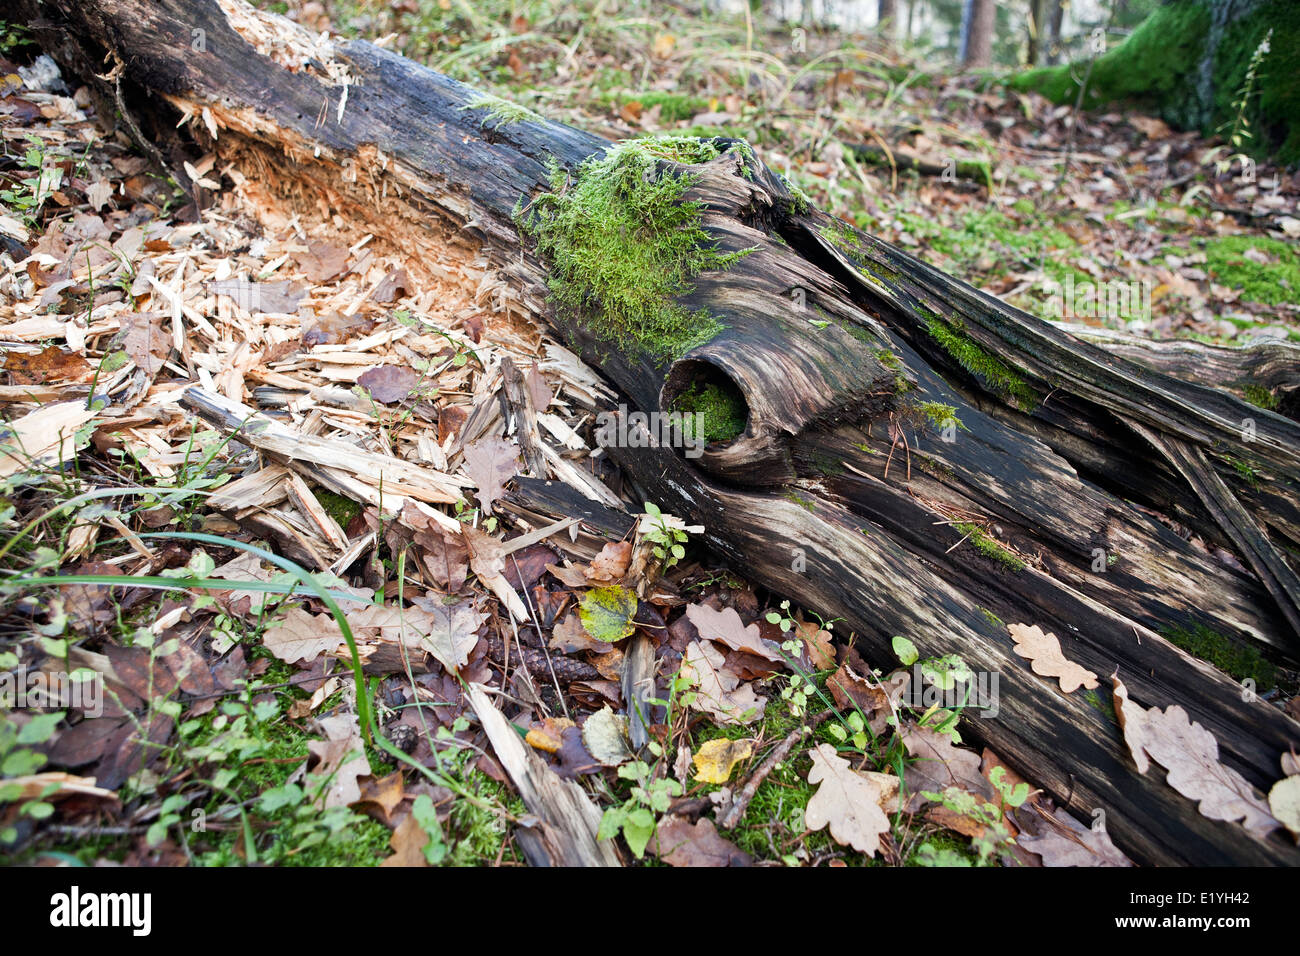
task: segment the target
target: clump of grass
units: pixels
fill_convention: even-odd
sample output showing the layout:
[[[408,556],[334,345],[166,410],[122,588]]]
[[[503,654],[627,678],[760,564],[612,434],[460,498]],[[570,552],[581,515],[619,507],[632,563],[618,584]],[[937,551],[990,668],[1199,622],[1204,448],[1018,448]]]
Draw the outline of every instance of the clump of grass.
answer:
[[[701,203],[683,199],[695,179],[690,174],[662,168],[662,160],[685,164],[703,163],[720,155],[718,147],[707,139],[667,136],[621,142],[581,164],[572,177],[557,167],[551,169],[551,192],[538,196],[519,216],[521,227],[536,240],[538,252],[549,265],[551,301],[563,318],[585,316],[596,336],[633,354],[648,355],[661,363],[677,359],[692,348],[712,340],[724,326],[706,309],[689,310],[676,300],[692,291],[694,278],[702,272],[728,268],[749,252],[720,253],[700,223]]]

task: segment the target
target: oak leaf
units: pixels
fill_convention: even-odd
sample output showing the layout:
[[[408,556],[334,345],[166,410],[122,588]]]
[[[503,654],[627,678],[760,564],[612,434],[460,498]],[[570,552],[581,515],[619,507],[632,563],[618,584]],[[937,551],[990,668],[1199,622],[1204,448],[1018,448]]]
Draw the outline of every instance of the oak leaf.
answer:
[[[781,652],[762,641],[758,624],[745,625],[734,608],[729,607],[719,611],[702,604],[693,604],[686,607],[686,616],[696,627],[703,638],[720,643],[734,650],[750,653],[774,663],[782,664],[786,661]]]
[[[313,615],[299,606],[293,606],[287,611],[277,624],[267,629],[263,636],[263,645],[279,659],[288,663],[313,661],[321,654],[333,651],[344,641],[337,623],[330,614]]]
[[[1058,639],[1053,633],[1044,633],[1038,625],[1010,624],[1008,629],[1016,643],[1014,650],[1017,655],[1029,659],[1034,673],[1045,677],[1058,678],[1061,690],[1065,693],[1072,693],[1081,686],[1091,690],[1100,686],[1096,674],[1065,658]]]
[[[1157,708],[1145,709],[1130,700],[1125,685],[1115,675],[1113,697],[1115,710],[1127,745],[1140,773],[1145,774],[1152,759],[1167,770],[1166,782],[1181,794],[1197,802],[1199,812],[1208,819],[1238,821],[1252,834],[1263,837],[1280,825],[1251,785],[1240,773],[1220,763],[1217,739],[1198,722],[1191,721],[1183,707],[1172,705],[1161,711]]]
[[[890,821],[881,808],[881,793],[876,781],[854,772],[848,761],[837,754],[833,746],[823,743],[809,753],[814,764],[807,777],[809,784],[818,785],[818,791],[808,800],[804,817],[806,828],[817,831],[829,825],[831,837],[842,845],[847,845],[874,858],[879,848],[879,837],[890,831]]]
[[[497,436],[468,444],[464,450],[464,469],[477,486],[476,496],[486,517],[492,515],[492,504],[505,493],[505,483],[515,476],[518,446]]]
[[[738,677],[722,669],[725,657],[707,641],[691,641],[683,657],[683,668],[699,687],[691,706],[710,714],[724,724],[749,724],[760,718],[765,710],[766,699],[756,694],[751,684],[742,684]]]

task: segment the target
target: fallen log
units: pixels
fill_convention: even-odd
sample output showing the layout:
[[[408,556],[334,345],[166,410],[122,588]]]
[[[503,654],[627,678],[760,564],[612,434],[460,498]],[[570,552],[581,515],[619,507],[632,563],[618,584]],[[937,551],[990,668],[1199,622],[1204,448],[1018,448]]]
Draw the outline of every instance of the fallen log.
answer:
[[[1138,774],[1111,710],[1097,695],[1065,694],[1015,653],[1007,623],[1034,623],[1062,638],[1066,656],[1104,678],[1118,672],[1134,700],[1149,708],[1179,704],[1216,737],[1223,763],[1264,789],[1278,777],[1278,756],[1300,738],[1300,728],[1280,711],[1160,636],[1172,628],[1202,628],[1294,661],[1300,624],[1295,555],[1300,552],[1300,427],[1291,419],[1076,339],[818,211],[738,141],[666,139],[619,147],[495,99],[360,41],[334,46],[235,0],[20,0],[42,45],[71,70],[98,86],[168,158],[182,155],[187,143],[163,133],[175,127],[227,164],[310,206],[323,202],[423,261],[445,261],[456,247],[488,258],[519,292],[515,310],[538,316],[618,388],[630,410],[712,410],[700,458],[664,444],[616,443],[607,448],[649,499],[706,527],[705,542],[756,581],[840,623],[877,667],[892,664],[891,636],[907,634],[926,656],[958,653],[973,670],[1000,676],[999,716],[962,721],[966,738],[983,742],[1085,822],[1101,807],[1115,843],[1141,864],[1300,863],[1291,841],[1205,818],[1156,771]]]

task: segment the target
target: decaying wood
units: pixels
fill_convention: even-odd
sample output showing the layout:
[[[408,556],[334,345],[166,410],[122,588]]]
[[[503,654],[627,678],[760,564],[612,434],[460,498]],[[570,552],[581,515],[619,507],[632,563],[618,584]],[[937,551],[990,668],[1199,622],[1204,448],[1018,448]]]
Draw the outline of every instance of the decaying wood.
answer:
[[[842,623],[874,664],[889,665],[891,635],[908,634],[924,656],[959,653],[972,669],[1000,676],[999,716],[963,721],[963,734],[985,743],[1082,820],[1103,807],[1115,843],[1143,863],[1296,863],[1300,853],[1281,838],[1255,839],[1233,824],[1209,821],[1154,773],[1138,775],[1105,704],[1082,693],[1064,695],[1017,656],[1005,623],[1030,622],[1062,637],[1067,658],[1100,675],[1120,674],[1134,699],[1149,707],[1179,704],[1216,736],[1224,762],[1263,788],[1276,778],[1277,759],[1300,735],[1295,722],[1159,636],[1167,628],[1205,626],[1290,660],[1297,656],[1295,555],[1300,549],[1300,426],[1203,383],[1243,387],[1229,367],[1286,391],[1294,384],[1273,376],[1291,357],[1235,364],[1212,351],[1215,372],[1186,381],[1162,373],[1198,362],[1193,346],[1133,361],[1133,347],[1098,347],[1044,323],[800,202],[777,176],[743,150],[689,169],[663,160],[664,173],[689,172],[705,228],[722,252],[754,249],[726,272],[703,273],[681,304],[717,314],[726,328],[670,365],[610,347],[587,321],[557,318],[546,306],[546,268],[516,231],[515,205],[545,188],[548,159],[571,170],[608,143],[549,121],[485,124],[472,89],[360,41],[325,49],[300,29],[230,0],[21,0],[48,21],[37,34],[64,63],[89,79],[109,51],[125,65],[133,109],[154,111],[160,131],[177,117],[226,164],[287,193],[316,197],[427,263],[439,264],[451,245],[470,243],[512,281],[516,294],[497,313],[541,316],[637,408],[659,410],[704,375],[724,376],[745,396],[748,417],[744,433],[690,461],[663,447],[607,449],[645,498],[706,527],[705,542],[756,581]],[[269,425],[239,437],[341,494],[376,504],[375,475],[296,455]],[[458,481],[412,464],[389,491],[427,501],[455,500]],[[228,431],[247,422],[246,410],[192,388],[185,401]],[[457,438],[470,442],[502,413],[496,402],[482,401]],[[960,426],[946,436],[924,409],[949,405]],[[514,505],[539,517],[575,514],[534,499]],[[584,497],[590,513],[613,503],[589,486]],[[503,741],[513,731],[476,691]],[[546,467],[558,478],[564,460],[543,451]]]
[[[596,839],[602,813],[575,782],[563,780],[534,752],[529,748],[479,684],[469,684],[465,694],[478,717],[500,763],[510,777],[526,806],[540,821],[529,836],[520,840],[531,865],[566,866],[621,866],[613,841]]]

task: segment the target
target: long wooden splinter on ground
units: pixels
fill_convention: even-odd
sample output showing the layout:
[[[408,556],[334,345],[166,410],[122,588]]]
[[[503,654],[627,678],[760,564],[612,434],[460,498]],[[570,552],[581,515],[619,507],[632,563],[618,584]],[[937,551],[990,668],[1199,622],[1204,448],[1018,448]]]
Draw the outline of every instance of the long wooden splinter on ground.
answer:
[[[485,255],[515,282],[523,309],[540,315],[641,410],[707,410],[711,442],[698,459],[668,447],[609,449],[652,501],[707,527],[706,543],[755,580],[842,624],[872,663],[888,665],[892,635],[908,635],[926,656],[958,653],[971,668],[1000,676],[998,717],[963,721],[963,734],[983,742],[1086,822],[1101,807],[1114,841],[1139,863],[1300,863],[1291,841],[1206,818],[1155,769],[1139,775],[1109,707],[1097,694],[1065,693],[1014,653],[1007,623],[1035,624],[1061,637],[1065,655],[1106,680],[1118,671],[1133,700],[1149,708],[1179,704],[1217,738],[1223,763],[1265,789],[1279,776],[1278,756],[1300,738],[1295,722],[1160,636],[1161,630],[1203,628],[1292,660],[1300,649],[1300,590],[1293,564],[1300,547],[1300,426],[1232,395],[1159,372],[1195,362],[1128,345],[1114,351],[1082,342],[814,209],[740,142],[667,139],[619,147],[490,97],[361,41],[325,48],[294,25],[256,13],[236,0],[23,0],[47,49],[81,77],[111,76],[99,89],[150,138],[187,117],[189,134],[249,177],[332,208],[428,262],[444,258],[451,243]],[[1266,358],[1271,383],[1296,381],[1295,353],[1275,350]],[[1253,367],[1214,355],[1215,380],[1241,392],[1231,370]]]

